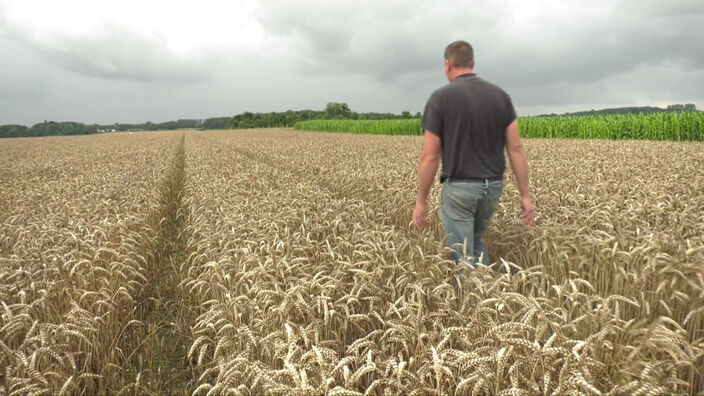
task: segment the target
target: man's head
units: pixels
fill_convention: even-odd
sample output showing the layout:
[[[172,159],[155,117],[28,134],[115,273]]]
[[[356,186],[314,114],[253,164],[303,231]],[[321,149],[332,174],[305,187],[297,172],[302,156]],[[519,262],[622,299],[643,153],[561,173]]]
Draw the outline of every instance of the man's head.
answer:
[[[459,40],[449,44],[446,48],[444,53],[445,63],[445,74],[449,81],[451,81],[459,75],[474,71],[474,55],[472,46],[464,40]]]

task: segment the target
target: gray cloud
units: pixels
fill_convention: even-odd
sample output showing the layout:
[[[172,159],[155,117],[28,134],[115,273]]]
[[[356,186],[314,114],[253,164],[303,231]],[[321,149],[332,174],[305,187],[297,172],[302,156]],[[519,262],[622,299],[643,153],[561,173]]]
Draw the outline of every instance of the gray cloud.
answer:
[[[606,0],[588,4],[496,1],[480,6],[460,1],[435,2],[411,1],[270,1],[257,3],[253,15],[265,36],[246,48],[236,45],[198,48],[183,55],[168,49],[169,38],[114,22],[102,24],[89,34],[54,34],[49,38],[38,35],[34,28],[3,19],[3,4],[0,0],[0,87],[0,123],[17,122],[32,123],[48,117],[93,122],[137,121],[230,115],[245,111],[276,111],[308,108],[321,109],[328,101],[345,101],[356,111],[420,111],[431,92],[446,82],[442,70],[442,52],[448,42],[464,38],[476,46],[477,74],[502,86],[512,97],[522,115],[608,107],[692,102],[704,108],[704,37],[704,3],[699,0],[662,1]],[[205,8],[199,19],[219,11]]]
[[[62,69],[88,76],[109,79],[121,79],[148,82],[155,81],[173,83],[190,83],[203,81],[209,78],[207,68],[192,57],[179,55],[168,49],[166,39],[155,34],[151,35],[142,34],[126,26],[108,22],[102,25],[101,29],[88,35],[74,35],[54,33],[49,41],[25,27],[9,23],[0,18],[0,31],[4,31],[6,36],[19,42],[42,57],[45,61]]]
[[[624,105],[666,104],[665,101],[704,101],[704,94],[692,89],[704,76],[704,32],[700,23],[704,16],[704,4],[700,1],[684,1],[671,4],[658,1],[628,1],[605,4],[602,11],[589,15],[571,14],[567,11],[542,9],[522,26],[516,22],[509,3],[493,2],[491,6],[481,8],[464,3],[452,2],[430,7],[420,0],[379,5],[308,2],[303,6],[268,7],[261,15],[262,24],[274,34],[287,39],[303,59],[298,65],[304,73],[315,75],[355,74],[368,76],[379,84],[380,89],[394,89],[401,94],[410,93],[413,99],[422,102],[430,91],[443,82],[431,76],[442,76],[442,50],[447,43],[458,38],[468,39],[476,47],[477,73],[507,88],[518,104],[532,113],[568,110]],[[644,70],[656,70],[658,75],[647,75]],[[643,82],[657,80],[654,85]]]
[[[340,71],[367,74],[383,81],[408,72],[430,71],[439,67],[443,45],[457,38],[467,39],[475,45],[479,67],[501,77],[504,82],[515,86],[535,85],[557,81],[589,82],[634,69],[639,65],[668,62],[683,68],[702,68],[704,62],[704,33],[699,23],[704,15],[704,3],[695,0],[678,3],[669,8],[666,3],[651,1],[616,3],[610,14],[599,18],[585,19],[582,24],[567,24],[539,25],[528,33],[513,29],[508,6],[483,9],[456,3],[430,10],[422,0],[373,6],[370,11],[359,11],[365,6],[353,3],[308,2],[303,6],[268,7],[262,15],[262,24],[273,33],[290,39],[291,46],[302,50],[307,62],[302,62],[304,69],[312,73],[336,73]],[[536,19],[536,25],[547,22]]]
[[[670,64],[673,70],[696,68],[701,69],[704,65],[704,52],[696,50],[704,47],[704,31],[697,32],[690,28],[698,26],[691,15],[674,15],[667,20],[650,9],[648,1],[627,10],[620,6],[608,19],[587,25],[570,27],[568,31],[546,31],[539,40],[521,44],[523,56],[510,55],[506,62],[491,62],[499,74],[511,76],[506,82],[516,85],[537,85],[556,81],[591,82],[633,70],[642,65]],[[520,65],[521,73],[512,73],[512,65]],[[703,2],[698,12],[702,13],[704,6]]]
[[[430,8],[421,1],[406,1],[363,3],[335,2],[310,2],[294,5],[283,1],[281,5],[267,7],[259,15],[263,27],[278,36],[285,39],[298,55],[303,71],[312,74],[363,74],[382,80],[394,79],[404,74],[435,70],[442,65],[442,49],[451,36],[447,27],[471,24],[474,30],[490,28],[493,22],[473,8],[461,6],[459,10],[446,9],[439,7]]]

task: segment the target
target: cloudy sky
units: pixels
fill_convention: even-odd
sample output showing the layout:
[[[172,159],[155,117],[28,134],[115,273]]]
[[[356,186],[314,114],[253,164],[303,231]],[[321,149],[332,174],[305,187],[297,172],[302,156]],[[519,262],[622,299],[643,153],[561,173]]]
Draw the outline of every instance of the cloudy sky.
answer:
[[[355,111],[396,112],[421,110],[431,92],[445,83],[442,67],[444,46],[457,39],[466,39],[475,47],[476,74],[503,87],[512,97],[520,115],[583,110],[618,106],[693,103],[704,110],[704,0],[687,0],[493,1],[347,0],[197,1],[103,0],[0,0],[0,124],[17,123],[29,125],[46,120],[73,120],[88,123],[136,122],[228,116],[245,111],[264,112],[292,109],[323,109],[328,101],[346,102]]]

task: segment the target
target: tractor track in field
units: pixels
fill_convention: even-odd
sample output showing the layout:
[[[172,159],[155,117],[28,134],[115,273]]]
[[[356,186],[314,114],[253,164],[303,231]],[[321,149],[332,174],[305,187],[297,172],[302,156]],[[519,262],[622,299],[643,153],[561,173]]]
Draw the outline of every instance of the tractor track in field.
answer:
[[[180,285],[183,278],[182,265],[186,260],[187,235],[185,231],[187,208],[183,201],[183,190],[185,175],[185,134],[175,155],[172,167],[163,187],[160,218],[160,229],[153,260],[147,265],[145,275],[147,282],[139,298],[134,317],[142,324],[125,333],[126,339],[124,345],[128,346],[129,353],[123,369],[118,390],[127,391],[136,394],[188,394],[194,378],[187,359],[188,348],[191,342],[191,323],[196,319],[187,295]]]

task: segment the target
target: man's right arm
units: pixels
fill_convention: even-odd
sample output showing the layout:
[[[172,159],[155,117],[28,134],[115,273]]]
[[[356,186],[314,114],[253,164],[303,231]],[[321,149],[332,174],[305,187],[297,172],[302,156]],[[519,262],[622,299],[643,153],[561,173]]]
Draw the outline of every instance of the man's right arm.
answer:
[[[522,215],[525,225],[533,225],[533,209],[529,187],[528,174],[528,166],[522,142],[520,138],[519,129],[517,120],[513,120],[506,130],[506,147],[507,153],[511,167],[516,178],[521,198],[521,204],[523,211]]]

